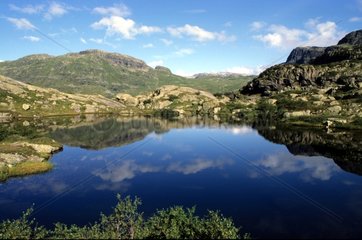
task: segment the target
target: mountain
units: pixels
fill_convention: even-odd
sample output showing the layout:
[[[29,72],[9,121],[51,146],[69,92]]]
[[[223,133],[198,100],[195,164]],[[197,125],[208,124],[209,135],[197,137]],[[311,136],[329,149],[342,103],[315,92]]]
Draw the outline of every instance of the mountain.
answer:
[[[164,67],[157,67],[154,69],[147,65],[144,61],[125,55],[117,53],[112,53],[99,50],[88,50],[77,53],[71,53],[59,56],[52,56],[44,54],[39,54],[27,56],[14,61],[6,61],[0,63],[0,74],[23,82],[32,84],[43,87],[51,87],[67,93],[99,94],[109,97],[114,97],[116,93],[125,92],[134,95],[150,91],[164,85],[169,85],[186,86],[216,93],[220,91],[220,84],[223,84],[225,91],[231,91],[245,84],[246,80],[251,80],[251,78],[241,76],[233,79],[227,79],[223,82],[217,81],[213,78],[203,78],[202,81],[197,81],[172,74],[170,70]]]
[[[14,117],[20,117],[49,116],[71,114],[92,113],[121,111],[125,110],[125,106],[118,102],[99,95],[69,94],[60,92],[57,90],[49,88],[42,88],[20,82],[0,75],[0,121]]]
[[[278,92],[286,90],[311,89],[320,89],[333,88],[337,90],[359,90],[362,86],[362,29],[348,34],[336,45],[325,48],[298,48],[293,50],[286,63],[277,65],[267,69],[256,78],[244,87],[241,92],[247,94],[256,94],[269,95],[273,92]]]

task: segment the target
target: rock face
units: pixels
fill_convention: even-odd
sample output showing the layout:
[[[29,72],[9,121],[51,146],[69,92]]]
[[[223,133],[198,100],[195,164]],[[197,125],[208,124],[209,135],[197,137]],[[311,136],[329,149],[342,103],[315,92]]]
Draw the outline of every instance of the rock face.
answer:
[[[362,30],[358,30],[353,32],[352,32],[348,34],[338,42],[338,45],[344,44],[357,45],[362,45]]]
[[[293,49],[289,56],[288,57],[286,63],[289,64],[309,64],[310,62],[323,54],[326,48],[324,47],[298,47],[294,49]]]
[[[264,71],[256,78],[245,86],[240,93],[249,94],[256,94],[269,95],[273,92],[278,92],[286,90],[313,88],[330,88],[328,87],[344,90],[358,89],[362,80],[362,46],[360,45],[362,30],[349,34],[339,42],[344,44],[324,48],[317,48],[313,47],[307,48],[298,48],[294,49],[288,58],[287,63],[274,66]]]

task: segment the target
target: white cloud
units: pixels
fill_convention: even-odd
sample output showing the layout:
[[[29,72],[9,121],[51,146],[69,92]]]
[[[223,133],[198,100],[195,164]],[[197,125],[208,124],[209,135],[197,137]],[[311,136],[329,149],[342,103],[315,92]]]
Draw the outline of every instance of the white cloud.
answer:
[[[256,68],[241,66],[235,66],[237,67],[233,67],[226,69],[226,72],[235,73],[244,75],[248,76],[249,75],[257,75],[261,73],[264,69],[264,68],[260,66],[254,67]]]
[[[192,40],[200,42],[203,42],[215,40],[223,42],[233,41],[237,40],[235,36],[228,36],[223,32],[211,32],[204,29],[198,26],[188,25],[190,24],[185,24],[184,26],[180,27],[168,27],[167,30],[172,36],[177,37],[182,37],[186,36],[191,38]]]
[[[195,71],[187,71],[180,69],[176,69],[178,70],[174,71],[173,70],[174,74],[185,77],[190,78],[191,78],[196,74],[200,72]]]
[[[19,29],[32,30],[37,28],[32,24],[31,23],[31,22],[24,18],[11,18],[9,17],[5,19],[8,19],[6,20],[13,24]]]
[[[169,39],[161,38],[163,39],[159,39],[167,46],[169,46],[173,44],[173,41],[171,40],[167,40]]]
[[[23,7],[20,7],[13,4],[9,4],[9,8],[14,11],[17,11],[22,13],[31,14],[35,14],[39,13],[44,10],[44,5],[27,5]]]
[[[151,43],[147,43],[149,44],[145,44],[141,47],[146,48],[152,48],[155,46]]]
[[[4,62],[4,60],[0,60],[0,62]]]
[[[67,7],[55,2],[51,2],[49,6],[46,13],[44,14],[44,18],[48,20],[50,20],[54,18],[55,17],[60,17],[67,13],[68,12]]]
[[[194,52],[194,50],[190,48],[182,48],[184,49],[180,49],[173,53],[176,55],[180,57],[181,57],[193,54]]]
[[[154,68],[157,66],[164,66],[164,61],[162,60],[157,60],[149,62],[146,64]]]
[[[89,41],[99,44],[105,43],[104,42],[104,40],[100,38],[90,38]]]
[[[149,34],[159,32],[162,30],[158,27],[152,26],[136,26],[136,23],[131,19],[126,19],[122,17],[118,16],[112,16],[110,17],[105,17],[103,18],[99,21],[92,24],[91,27],[95,29],[106,29],[106,35],[111,36],[116,34],[120,35],[125,39],[134,39],[135,36],[141,34]]]
[[[80,40],[83,44],[87,44],[87,41],[83,38],[81,36]]]
[[[127,6],[123,4],[115,4],[111,7],[95,7],[93,10],[93,12],[98,14],[105,15],[115,16],[126,17],[132,14],[131,13],[131,12]]]
[[[353,17],[349,19],[349,22],[361,22],[362,21],[362,17]]]
[[[279,48],[290,49],[299,46],[308,45],[327,46],[332,45],[337,43],[339,39],[345,35],[345,32],[338,30],[336,23],[331,21],[321,22],[317,19],[309,19],[306,24],[306,29],[289,28],[283,25],[270,25],[265,33],[253,36],[256,39],[265,43],[269,46]]]
[[[31,36],[24,36],[23,39],[33,42],[39,42],[41,39],[39,37]]]
[[[266,23],[261,21],[255,21],[250,24],[250,29],[253,31],[258,31],[265,27],[266,25]]]

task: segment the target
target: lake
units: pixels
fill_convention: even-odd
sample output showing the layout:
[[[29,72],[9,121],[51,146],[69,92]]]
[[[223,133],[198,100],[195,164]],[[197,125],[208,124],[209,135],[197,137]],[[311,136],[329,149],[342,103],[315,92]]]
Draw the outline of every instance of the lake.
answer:
[[[109,214],[117,202],[115,194],[137,196],[143,199],[141,209],[147,217],[156,210],[174,205],[197,206],[197,214],[204,214],[208,210],[220,210],[224,216],[231,217],[238,226],[242,226],[242,232],[250,232],[254,238],[356,238],[362,236],[362,133],[354,131],[339,131],[271,126],[251,126],[241,123],[221,123],[212,119],[185,119],[176,121],[141,117],[130,118],[96,117],[89,119],[64,120],[62,124],[54,120],[34,125],[65,146],[62,151],[53,155],[50,161],[54,164],[54,169],[47,173],[12,179],[0,184],[0,219],[19,217],[21,212],[35,204],[35,217],[42,224],[49,226],[58,221],[66,223],[85,224],[97,220],[101,211]]]

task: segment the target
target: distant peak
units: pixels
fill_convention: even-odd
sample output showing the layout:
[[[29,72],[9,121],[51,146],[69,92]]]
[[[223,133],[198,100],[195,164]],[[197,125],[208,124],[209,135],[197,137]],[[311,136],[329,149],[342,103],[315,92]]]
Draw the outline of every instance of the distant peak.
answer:
[[[338,42],[338,45],[344,44],[357,45],[362,45],[362,30],[358,30],[349,33]]]

